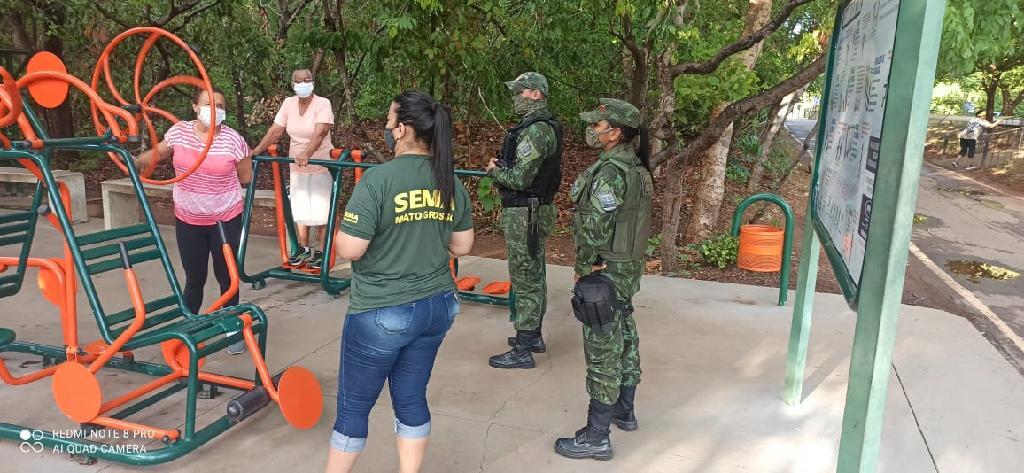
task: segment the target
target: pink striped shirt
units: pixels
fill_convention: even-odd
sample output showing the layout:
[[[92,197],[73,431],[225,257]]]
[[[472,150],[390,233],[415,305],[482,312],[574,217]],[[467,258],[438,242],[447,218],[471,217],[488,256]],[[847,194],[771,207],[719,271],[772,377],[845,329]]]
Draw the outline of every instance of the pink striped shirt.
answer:
[[[250,149],[244,139],[234,130],[225,125],[221,125],[206,159],[194,173],[175,184],[173,191],[176,217],[183,222],[194,225],[214,225],[219,221],[227,221],[239,215],[243,209],[243,200],[236,168],[236,164],[250,154]],[[180,121],[171,127],[165,135],[165,143],[173,149],[173,165],[177,174],[185,173],[193,166],[205,147],[205,141],[196,137],[194,130],[194,121]]]

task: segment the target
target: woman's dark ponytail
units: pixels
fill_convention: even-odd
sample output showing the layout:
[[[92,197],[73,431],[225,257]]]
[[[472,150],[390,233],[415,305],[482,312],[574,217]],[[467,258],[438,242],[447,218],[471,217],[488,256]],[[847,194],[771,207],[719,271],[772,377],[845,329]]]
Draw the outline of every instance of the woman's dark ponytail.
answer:
[[[413,128],[416,140],[426,144],[432,151],[432,173],[441,196],[443,208],[449,213],[453,208],[455,189],[453,128],[450,110],[429,95],[419,91],[406,91],[397,96],[393,101],[397,106],[398,121]]]
[[[432,166],[433,175],[437,186],[440,191],[442,203],[446,212],[450,212],[453,206],[455,188],[454,159],[452,124],[451,116],[447,107],[435,101],[434,108],[434,118],[432,151],[433,155]]]
[[[648,171],[652,171],[650,165],[650,145],[648,129],[646,126],[635,128],[620,124],[610,121],[609,123],[612,128],[619,128],[623,133],[624,138],[623,142],[634,142],[635,150],[637,156]]]
[[[650,150],[649,131],[647,126],[641,126],[636,140],[640,141],[635,143],[636,153],[644,166],[649,171],[651,171],[650,160],[651,151]]]

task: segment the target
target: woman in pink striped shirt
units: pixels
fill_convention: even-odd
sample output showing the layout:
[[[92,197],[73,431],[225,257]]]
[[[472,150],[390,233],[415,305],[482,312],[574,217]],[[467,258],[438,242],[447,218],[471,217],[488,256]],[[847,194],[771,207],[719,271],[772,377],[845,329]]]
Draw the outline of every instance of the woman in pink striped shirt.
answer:
[[[201,309],[210,258],[212,254],[214,273],[222,293],[229,289],[230,279],[216,227],[217,222],[223,222],[230,244],[236,251],[240,239],[243,204],[241,185],[246,185],[253,179],[250,149],[241,135],[222,123],[225,116],[225,99],[221,90],[215,89],[212,102],[205,90],[200,90],[193,96],[193,106],[197,119],[178,122],[169,129],[155,149],[143,152],[136,160],[137,169],[146,167],[151,159],[161,162],[171,158],[176,173],[184,173],[193,166],[205,147],[208,133],[214,133],[213,144],[201,166],[192,174],[175,184],[173,192],[176,238],[186,281],[183,294],[188,310],[196,315]],[[244,342],[239,342],[229,347],[229,353],[238,354],[244,352]],[[211,125],[211,102],[215,109],[216,123]],[[228,305],[238,304],[237,293]]]

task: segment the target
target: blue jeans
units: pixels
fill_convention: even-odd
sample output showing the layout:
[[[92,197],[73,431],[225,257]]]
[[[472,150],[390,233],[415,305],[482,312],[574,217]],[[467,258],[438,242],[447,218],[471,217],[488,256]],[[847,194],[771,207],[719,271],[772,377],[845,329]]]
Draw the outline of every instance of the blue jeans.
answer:
[[[359,452],[364,449],[368,432],[368,417],[385,383],[388,379],[395,417],[395,432],[401,438],[426,438],[430,432],[430,415],[426,398],[426,389],[437,352],[460,307],[455,292],[442,292],[410,303],[347,315],[344,324],[340,359],[337,404],[337,416],[331,439],[331,447],[342,452]]]

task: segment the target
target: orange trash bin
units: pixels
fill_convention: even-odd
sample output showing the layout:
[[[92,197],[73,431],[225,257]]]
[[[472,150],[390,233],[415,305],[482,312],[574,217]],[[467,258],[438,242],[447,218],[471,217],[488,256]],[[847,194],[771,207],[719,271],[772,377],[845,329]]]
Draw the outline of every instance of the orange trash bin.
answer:
[[[764,225],[742,225],[740,229],[737,264],[739,268],[757,272],[776,272],[781,270],[785,229]]]

